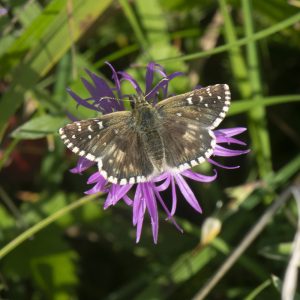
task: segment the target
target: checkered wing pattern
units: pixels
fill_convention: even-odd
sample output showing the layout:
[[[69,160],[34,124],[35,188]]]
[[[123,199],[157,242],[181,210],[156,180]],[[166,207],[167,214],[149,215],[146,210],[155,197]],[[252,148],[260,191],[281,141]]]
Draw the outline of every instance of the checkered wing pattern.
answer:
[[[219,84],[195,90],[191,92],[169,98],[158,103],[156,106],[162,117],[172,115],[176,118],[186,119],[188,122],[193,121],[198,122],[199,126],[212,130],[218,126],[224,118],[229,108],[231,99],[229,87],[227,84]]]
[[[219,84],[195,90],[191,92],[169,98],[160,102],[156,106],[157,110],[163,121],[161,126],[160,133],[165,149],[165,160],[168,167],[174,170],[182,171],[188,169],[201,163],[211,156],[215,147],[216,143],[214,134],[212,130],[219,125],[224,118],[230,106],[230,93],[228,85],[224,84]]]
[[[121,111],[105,115],[99,118],[79,121],[67,125],[59,130],[60,136],[67,147],[74,153],[91,161],[97,162],[100,173],[109,181],[113,183],[125,184],[145,181],[146,177],[153,172],[153,166],[149,159],[140,136],[132,126],[132,113],[127,111]]]

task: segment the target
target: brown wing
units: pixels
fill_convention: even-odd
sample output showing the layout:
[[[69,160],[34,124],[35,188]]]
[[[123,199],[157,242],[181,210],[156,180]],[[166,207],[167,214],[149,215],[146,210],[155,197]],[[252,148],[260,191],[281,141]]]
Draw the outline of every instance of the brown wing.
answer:
[[[212,129],[216,128],[224,118],[230,106],[230,92],[227,84],[219,84],[210,86],[192,91],[188,93],[168,98],[158,103],[156,107],[163,119],[167,115],[173,115],[180,118],[184,118],[198,122],[203,128]]]
[[[100,173],[110,182],[114,183],[123,184],[139,182],[145,181],[148,176],[153,173],[154,168],[147,156],[145,152],[142,140],[139,135],[132,126],[132,114],[128,111],[122,111],[104,115],[98,118],[80,121],[69,124],[59,130],[60,136],[68,148],[73,152],[80,156],[84,157],[89,160],[97,162]]]
[[[175,118],[172,116],[165,117],[162,125],[159,130],[160,135],[164,144],[166,169],[176,170],[180,172],[202,163],[211,156],[216,144],[215,137],[212,131],[202,127],[196,122],[192,121],[186,122],[186,119]]]

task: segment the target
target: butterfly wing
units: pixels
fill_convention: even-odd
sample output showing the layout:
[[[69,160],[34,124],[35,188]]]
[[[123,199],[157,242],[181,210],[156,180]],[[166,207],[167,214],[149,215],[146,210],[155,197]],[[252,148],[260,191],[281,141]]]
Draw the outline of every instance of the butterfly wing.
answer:
[[[231,96],[229,88],[227,84],[219,84],[210,86],[192,91],[188,93],[172,97],[162,101],[157,104],[156,107],[161,116],[169,115],[173,115],[179,118],[191,120],[199,123],[200,126],[212,130],[218,126],[224,118],[229,108]]]
[[[98,167],[100,172],[109,182],[123,184],[139,182],[145,181],[147,176],[153,173],[154,168],[145,151],[143,141],[138,133],[132,125],[132,113],[128,111],[123,111],[104,115],[98,118],[79,121],[67,125],[59,130],[60,135],[63,141],[70,150],[78,155],[87,159],[98,163]]]
[[[212,129],[219,125],[224,118],[229,108],[230,102],[230,93],[228,85],[224,84],[219,84],[195,90],[185,94],[171,97],[158,103],[156,107],[160,116],[163,121],[160,130],[160,135],[163,141],[165,149],[165,160],[167,167],[173,170],[182,171],[188,169],[201,163],[211,156],[215,147],[216,143],[215,137]]]
[[[186,120],[176,118],[173,116],[169,116],[164,119],[163,125],[160,128],[159,133],[163,142],[165,151],[165,160],[166,168],[180,172],[202,163],[211,156],[215,147],[216,143],[215,137],[213,132],[202,127],[197,122],[191,121],[187,122]]]

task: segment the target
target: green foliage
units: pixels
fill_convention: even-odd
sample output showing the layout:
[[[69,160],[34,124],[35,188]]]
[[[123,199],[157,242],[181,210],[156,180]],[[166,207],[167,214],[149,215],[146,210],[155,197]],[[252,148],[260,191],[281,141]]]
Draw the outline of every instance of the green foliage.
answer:
[[[36,0],[32,1],[2,1],[3,6],[9,9],[8,15],[0,16],[0,136],[2,143],[0,150],[0,298],[7,299],[190,299],[198,293],[242,240],[249,235],[249,229],[258,224],[259,217],[271,207],[282,190],[298,185],[295,179],[300,169],[299,105],[300,97],[299,29],[300,15],[297,1],[273,0],[269,1],[251,0],[190,1],[180,0],[127,1]],[[76,164],[75,155],[69,155],[57,135],[57,130],[68,121],[66,113],[82,118],[95,117],[92,112],[82,107],[78,108],[66,91],[67,86],[84,98],[88,95],[81,81],[88,69],[110,80],[109,70],[104,64],[106,60],[112,62],[117,70],[127,70],[143,87],[144,67],[151,60],[163,65],[168,73],[176,71],[186,72],[186,76],[176,78],[171,84],[170,93],[184,93],[199,84],[228,83],[232,88],[233,102],[223,127],[243,126],[249,128],[249,134],[244,137],[252,152],[243,158],[233,159],[231,164],[242,164],[239,170],[219,170],[218,180],[211,184],[194,185],[193,188],[204,210],[203,216],[198,215],[179,199],[176,219],[186,232],[182,235],[161,217],[159,244],[153,246],[149,220],[145,219],[141,244],[135,244],[135,231],[132,225],[132,210],[122,203],[111,209],[103,211],[104,195],[81,197],[88,188],[86,181],[89,174],[73,175],[68,170]],[[211,291],[207,299],[259,299],[280,298],[285,270],[289,261],[299,213],[294,203],[285,202],[258,237],[247,246],[247,253],[242,252],[230,270]],[[216,221],[210,231],[202,230],[208,218]],[[132,88],[125,84],[124,90],[132,94]],[[298,286],[295,299],[300,299]],[[170,196],[167,192],[165,196],[167,204]]]

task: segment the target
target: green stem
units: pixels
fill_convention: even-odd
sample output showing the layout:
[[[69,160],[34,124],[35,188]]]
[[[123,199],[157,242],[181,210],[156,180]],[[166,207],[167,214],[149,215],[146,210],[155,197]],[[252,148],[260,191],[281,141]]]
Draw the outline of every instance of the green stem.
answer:
[[[0,250],[0,259],[1,259],[26,240],[30,238],[35,234],[61,217],[75,209],[80,207],[90,202],[91,202],[97,198],[102,194],[98,193],[96,194],[95,194],[80,198],[80,199],[68,205],[49,216],[16,237],[15,239],[10,242]]]
[[[272,173],[271,152],[270,140],[267,129],[266,120],[266,113],[263,105],[259,105],[249,110],[249,130],[252,141],[252,148],[258,167],[260,178],[265,178],[270,173]],[[262,102],[262,94],[263,94],[260,75],[258,54],[256,44],[253,39],[254,31],[254,27],[252,15],[251,0],[242,0],[242,9],[245,23],[244,25],[246,38],[248,39],[246,50],[247,55],[248,71],[249,83],[251,90],[250,98],[256,102]]]
[[[127,0],[119,0],[119,2],[123,9],[124,13],[126,16],[131,26],[140,45],[142,45],[144,51],[147,51],[148,47],[148,42],[146,38],[134,13],[130,5]]]
[[[300,101],[300,97],[299,93],[294,95],[284,95],[265,97],[261,96],[261,98],[258,98],[254,100],[253,99],[249,100],[237,100],[233,102],[229,112],[228,115],[233,116],[231,115],[236,115],[242,113],[248,112],[251,108],[253,108],[257,106],[267,106],[283,104],[288,103],[298,102]]]
[[[227,51],[234,47],[246,45],[250,41],[256,41],[265,38],[282,30],[300,21],[300,12],[291,17],[268,28],[260,31],[254,34],[250,37],[246,37],[238,40],[234,42],[226,44],[204,52],[200,52],[188,55],[185,55],[158,60],[157,62],[165,64],[167,63],[171,63],[179,61],[187,61],[196,59],[209,56]]]

